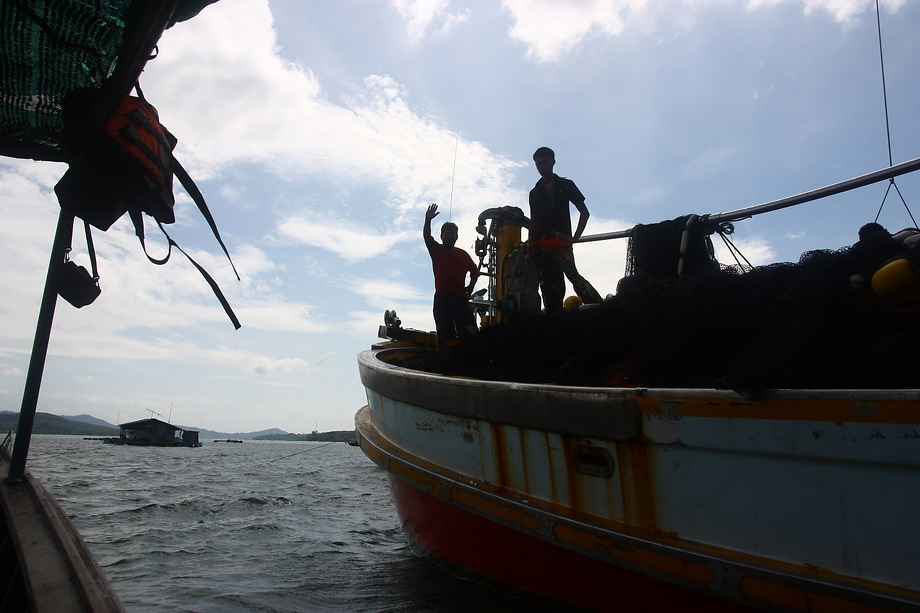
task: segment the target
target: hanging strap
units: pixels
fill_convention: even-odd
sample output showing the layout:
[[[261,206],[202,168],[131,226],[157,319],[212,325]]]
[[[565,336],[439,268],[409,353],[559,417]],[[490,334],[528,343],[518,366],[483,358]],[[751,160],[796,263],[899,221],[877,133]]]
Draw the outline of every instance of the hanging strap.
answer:
[[[162,223],[157,220],[158,226],[168,240],[170,248],[170,253],[173,246],[183,254],[197,269],[210,286],[236,329],[240,329],[241,325],[239,321],[225,297],[216,282],[205,269],[201,266],[178,245],[168,234],[163,227]]]
[[[147,252],[144,237],[144,225],[142,213],[138,209],[133,209],[128,212],[135,226],[135,230],[146,256],[151,263],[158,265],[164,265],[169,260],[173,246],[180,251],[196,268],[209,285],[236,329],[242,326],[216,282],[205,269],[201,266],[178,245],[168,234],[160,221],[154,218],[162,233],[167,238],[168,248],[166,256],[161,259],[154,258]]]
[[[213,234],[225,253],[238,280],[241,280],[218,230],[215,222],[209,210],[202,194],[186,171],[174,156],[171,156],[171,167],[174,174],[180,181],[183,187],[195,202],[204,218],[205,218]]]
[[[97,263],[93,240],[92,241],[91,231],[89,223],[84,220],[84,225],[86,241],[91,264],[92,274],[93,279],[98,285],[99,276],[97,267]]]
[[[143,213],[139,208],[131,207],[128,212],[133,224],[135,228],[135,233],[139,240],[145,255],[152,264],[159,265],[163,265],[167,263],[171,255],[172,244],[169,244],[167,254],[161,259],[153,258],[147,251],[145,241],[145,235]]]

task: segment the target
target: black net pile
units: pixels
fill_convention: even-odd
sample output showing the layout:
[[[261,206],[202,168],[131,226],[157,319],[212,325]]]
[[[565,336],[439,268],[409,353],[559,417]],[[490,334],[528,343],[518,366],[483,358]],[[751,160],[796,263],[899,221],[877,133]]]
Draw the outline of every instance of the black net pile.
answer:
[[[915,255],[886,233],[879,240],[867,241],[835,251],[810,251],[797,262],[767,265],[743,273],[733,267],[662,279],[630,278],[605,302],[567,312],[517,319],[505,325],[484,327],[476,337],[415,368],[493,380],[550,383],[569,385],[714,388],[732,389],[751,396],[777,389],[830,388],[920,388],[920,287],[882,298],[853,282],[854,274],[870,280],[872,273],[893,256]]]
[[[712,269],[716,268],[712,245],[703,223],[698,216],[689,215],[653,224],[641,224],[634,227],[630,236],[627,253],[626,276],[631,277],[642,276],[657,279],[663,279],[677,274],[681,257],[681,247],[685,231],[688,233],[684,269],[687,274],[708,268]]]

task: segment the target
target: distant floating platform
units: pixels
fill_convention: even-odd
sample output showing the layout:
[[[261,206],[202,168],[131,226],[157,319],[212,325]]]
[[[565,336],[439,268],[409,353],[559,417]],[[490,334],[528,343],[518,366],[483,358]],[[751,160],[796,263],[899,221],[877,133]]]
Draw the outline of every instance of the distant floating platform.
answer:
[[[202,447],[202,442],[185,442],[180,440],[172,441],[153,441],[147,440],[125,439],[114,437],[109,438],[93,439],[91,440],[101,440],[107,444],[138,446],[174,447]]]

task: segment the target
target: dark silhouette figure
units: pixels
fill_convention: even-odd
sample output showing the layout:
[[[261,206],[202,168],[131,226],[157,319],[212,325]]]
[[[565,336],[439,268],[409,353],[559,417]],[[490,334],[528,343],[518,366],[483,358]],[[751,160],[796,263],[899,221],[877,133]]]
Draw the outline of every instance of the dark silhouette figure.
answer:
[[[565,292],[564,278],[568,278],[578,296],[585,304],[602,302],[601,296],[585,278],[577,272],[572,245],[584,232],[590,214],[585,204],[585,198],[571,179],[560,177],[553,172],[555,157],[553,150],[547,147],[540,147],[533,155],[536,168],[541,177],[529,194],[530,213],[528,261],[538,269],[541,292],[545,309],[550,312],[562,309]],[[580,212],[576,231],[572,234],[569,202]]]
[[[467,252],[454,246],[459,236],[456,224],[449,222],[443,224],[440,231],[441,243],[437,242],[431,235],[431,220],[438,215],[437,204],[431,204],[426,212],[423,233],[426,246],[430,254],[435,281],[435,291],[433,309],[439,348],[443,348],[447,340],[454,339],[466,340],[476,329],[476,321],[469,302],[469,298],[480,272]],[[467,272],[470,276],[469,284],[465,284]]]

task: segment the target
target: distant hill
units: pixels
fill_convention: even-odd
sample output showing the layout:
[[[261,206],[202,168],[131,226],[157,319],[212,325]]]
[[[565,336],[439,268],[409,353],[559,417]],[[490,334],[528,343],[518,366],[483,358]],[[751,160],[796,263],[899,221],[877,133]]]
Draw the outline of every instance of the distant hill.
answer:
[[[88,436],[117,436],[119,432],[118,428],[112,425],[104,426],[54,415],[49,413],[36,412],[33,427],[33,434],[83,435]],[[0,411],[0,432],[16,431],[18,426],[19,412]],[[100,420],[96,421],[104,423]]]
[[[294,434],[288,433],[280,434],[272,434],[253,437],[258,440],[302,441],[317,441],[340,442],[346,442],[355,440],[355,430],[347,430],[345,431],[316,432],[307,434]]]
[[[190,427],[180,426],[189,430],[198,430],[200,438],[220,438],[243,439],[253,439],[260,438],[267,435],[279,435],[281,436],[289,434],[286,431],[276,428],[267,429],[254,432],[242,433],[238,432],[234,433],[219,432],[205,429]]]
[[[33,428],[33,434],[62,434],[96,436],[116,436],[120,433],[118,426],[86,414],[71,416],[60,416],[48,413],[37,412]],[[284,436],[289,433],[281,429],[275,428],[246,433],[232,433],[220,432],[194,427],[176,425],[182,429],[199,431],[199,438],[220,438],[251,439],[263,436]],[[17,430],[19,412],[0,411],[0,434]]]
[[[86,414],[82,414],[77,416],[63,415],[59,416],[74,421],[87,423],[104,427],[118,429],[118,426]]]

